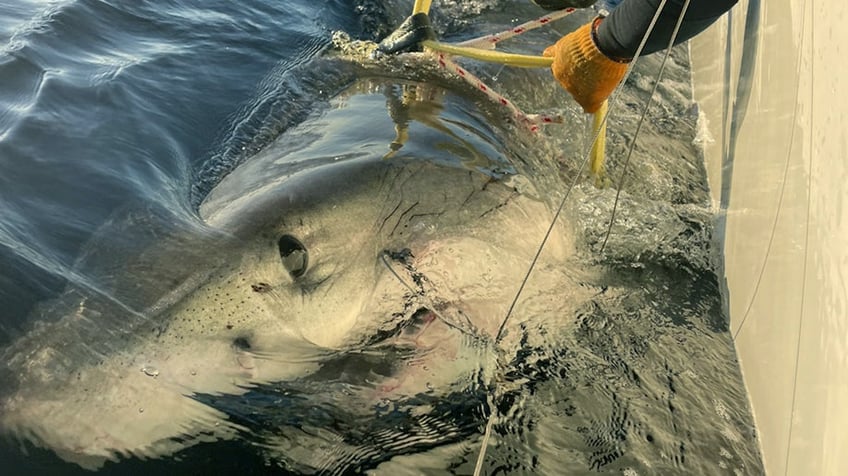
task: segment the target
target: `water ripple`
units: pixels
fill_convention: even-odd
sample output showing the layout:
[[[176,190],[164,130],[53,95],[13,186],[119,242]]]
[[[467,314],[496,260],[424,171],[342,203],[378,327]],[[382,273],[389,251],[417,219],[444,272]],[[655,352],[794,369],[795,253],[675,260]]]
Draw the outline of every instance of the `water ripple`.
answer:
[[[48,31],[56,15],[78,0],[55,0],[57,1],[38,2],[45,4],[28,19],[22,23],[11,29],[11,34],[6,42],[0,48],[0,56],[5,56],[11,54],[27,45],[28,41],[31,36],[41,34]],[[24,5],[18,5],[18,9],[23,9]]]

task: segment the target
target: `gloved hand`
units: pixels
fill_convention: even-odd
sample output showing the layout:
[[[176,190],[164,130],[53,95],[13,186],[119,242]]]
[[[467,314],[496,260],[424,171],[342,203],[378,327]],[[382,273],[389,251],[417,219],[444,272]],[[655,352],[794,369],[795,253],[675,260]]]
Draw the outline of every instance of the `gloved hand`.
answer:
[[[598,49],[593,37],[593,31],[602,20],[599,16],[598,18],[563,37],[544,51],[543,56],[554,58],[552,69],[553,75],[583,108],[586,113],[594,113],[613,91],[625,74],[628,63],[609,58]]]

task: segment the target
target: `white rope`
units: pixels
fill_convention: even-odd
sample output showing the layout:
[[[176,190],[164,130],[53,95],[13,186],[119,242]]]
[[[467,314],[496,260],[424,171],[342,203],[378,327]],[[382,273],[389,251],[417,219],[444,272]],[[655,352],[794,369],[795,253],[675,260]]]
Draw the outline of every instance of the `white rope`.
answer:
[[[494,49],[499,42],[519,35],[532,30],[546,25],[554,21],[565,17],[575,12],[577,8],[566,8],[566,9],[554,12],[536,19],[524,23],[511,29],[458,43],[457,46],[472,47],[486,49]]]
[[[592,147],[597,140],[603,127],[598,127],[591,143],[584,153],[584,158],[558,207],[515,296],[500,326],[495,339],[495,345],[499,344],[502,338],[506,323],[511,315],[548,240],[569,196],[590,159]],[[610,106],[601,122],[601,126],[605,124],[622,89],[620,85],[624,84],[632,72],[656,23],[668,0],[662,0],[643,37],[626,72],[619,85],[609,99]],[[491,410],[482,442],[482,446],[479,454],[474,476],[480,476],[482,469],[483,463],[494,421],[497,416],[497,409],[496,405],[491,405]],[[686,0],[669,43],[669,48],[676,37],[684,15],[690,0]],[[661,66],[653,90],[643,113],[643,118],[649,106],[663,70]],[[633,141],[634,145],[639,131],[638,126]],[[668,50],[663,62],[663,68],[669,55]]]
[[[611,234],[622,190],[636,141],[645,117],[651,105],[663,73],[673,45],[679,31],[684,16],[689,6],[690,0],[685,0],[681,12],[671,36],[664,56],[654,84],[649,97],[642,112],[629,147],[618,185],[608,228],[603,242],[599,252],[603,253],[609,238]]]

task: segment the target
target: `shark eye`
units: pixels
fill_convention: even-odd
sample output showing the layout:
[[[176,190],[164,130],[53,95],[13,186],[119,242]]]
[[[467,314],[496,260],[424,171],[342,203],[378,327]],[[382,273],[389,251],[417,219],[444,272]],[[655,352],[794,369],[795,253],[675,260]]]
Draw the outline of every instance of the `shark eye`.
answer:
[[[282,263],[285,268],[294,279],[304,275],[307,269],[308,263],[308,254],[306,249],[302,243],[291,235],[282,235],[278,242],[279,251]]]
[[[241,350],[247,350],[251,349],[251,345],[249,340],[245,337],[239,337],[234,339],[232,344],[234,348]]]

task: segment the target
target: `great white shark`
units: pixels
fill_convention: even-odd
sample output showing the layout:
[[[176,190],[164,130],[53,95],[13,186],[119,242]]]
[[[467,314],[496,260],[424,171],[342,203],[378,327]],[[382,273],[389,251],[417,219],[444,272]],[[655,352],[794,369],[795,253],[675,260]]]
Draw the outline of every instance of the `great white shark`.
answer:
[[[483,432],[495,407],[510,417],[510,402],[539,377],[569,380],[563,370],[541,375],[556,352],[541,351],[553,337],[574,329],[590,333],[620,325],[603,319],[596,296],[616,287],[597,284],[604,272],[595,265],[610,202],[594,203],[590,192],[574,190],[565,214],[557,219],[558,206],[573,182],[576,162],[562,159],[563,140],[530,132],[497,105],[428,58],[418,55],[374,56],[372,43],[352,41],[340,34],[333,50],[307,64],[306,83],[318,89],[331,87],[315,78],[335,75],[330,101],[265,145],[221,179],[199,204],[197,222],[176,230],[145,229],[150,246],[122,262],[107,236],[92,244],[78,266],[106,278],[74,286],[40,309],[32,329],[1,352],[0,432],[53,451],[63,459],[91,469],[129,457],[156,458],[175,454],[200,442],[247,438],[289,470],[309,473],[374,467],[392,456],[459,443]],[[635,205],[622,217],[626,246],[611,240],[602,263],[639,267],[647,260],[681,260],[679,249],[708,248],[707,212],[698,207],[680,208],[659,200]],[[638,379],[635,371],[613,357],[608,358],[573,352],[567,365],[592,369],[604,358],[627,379]],[[593,469],[622,455],[615,441],[592,454],[589,464]],[[688,266],[706,269],[710,264],[688,255]],[[711,326],[723,332],[720,316]]]
[[[463,373],[474,374],[493,353],[495,335],[555,214],[549,194],[515,170],[514,154],[541,169],[535,150],[513,138],[523,133],[518,126],[499,119],[472,127],[440,118],[441,101],[457,101],[433,83],[449,81],[444,72],[421,73],[432,65],[418,58],[400,69],[409,77],[430,77],[429,84],[367,79],[336,97],[331,108],[304,121],[227,175],[208,195],[198,209],[203,223],[193,250],[151,251],[147,267],[181,268],[169,279],[172,290],[141,307],[116,303],[80,289],[69,290],[49,311],[61,317],[38,325],[2,353],[5,377],[0,424],[5,431],[50,449],[63,458],[91,468],[121,456],[153,457],[170,454],[195,442],[235,436],[242,428],[196,395],[241,395],[258,385],[298,379],[320,371],[324,362],[340,354],[377,352],[388,345],[412,350],[405,363],[394,362],[401,370],[373,378],[370,401],[416,396],[461,383]],[[542,312],[563,288],[575,287],[565,271],[574,246],[568,227],[558,221],[524,297]],[[387,96],[408,111],[405,124],[397,119],[379,132],[363,119],[385,111],[385,97],[362,94],[386,88],[396,90]],[[373,72],[396,67],[349,49],[326,61]],[[417,120],[426,125],[389,158],[396,129]],[[357,150],[346,149],[348,143],[362,143],[361,137],[375,138]],[[512,325],[528,318],[523,311],[512,318]]]

